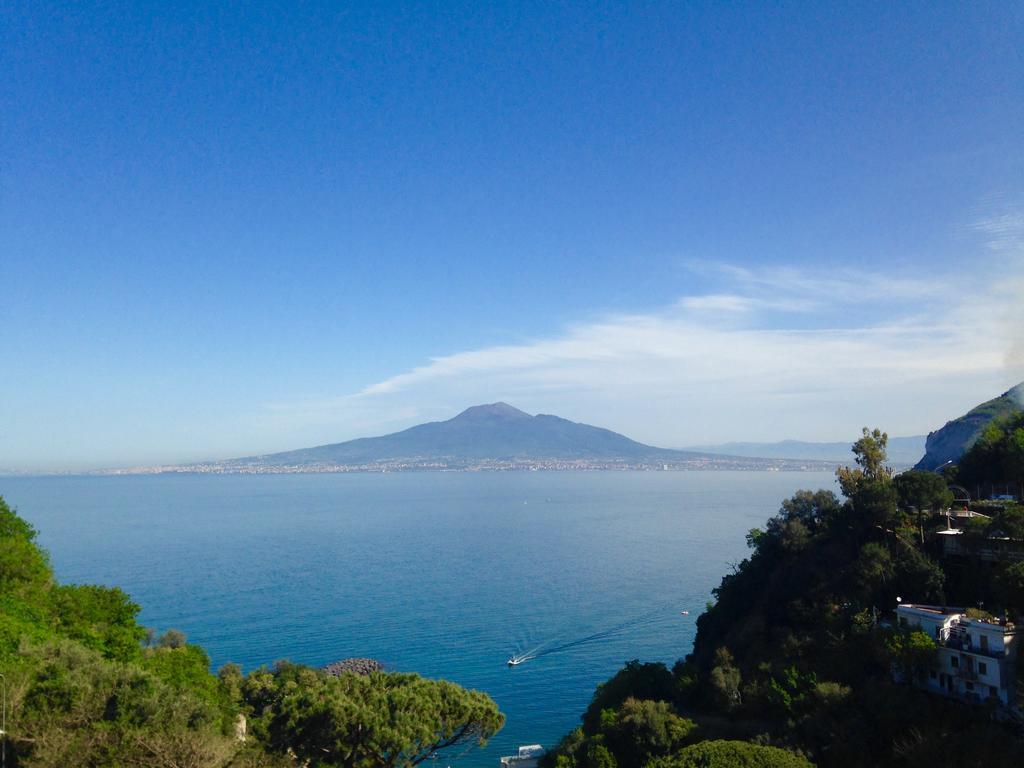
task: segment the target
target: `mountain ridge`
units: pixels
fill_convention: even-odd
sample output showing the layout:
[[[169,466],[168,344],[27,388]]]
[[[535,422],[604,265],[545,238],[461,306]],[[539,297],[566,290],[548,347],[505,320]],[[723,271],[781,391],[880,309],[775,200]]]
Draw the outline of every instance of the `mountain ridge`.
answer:
[[[1024,382],[1021,382],[1000,395],[976,406],[958,418],[949,421],[942,427],[928,434],[925,454],[914,468],[920,470],[934,470],[949,462],[957,462],[974,443],[985,427],[993,421],[1024,410]]]
[[[276,453],[231,460],[227,463],[259,462],[268,466],[315,464],[349,465],[409,460],[490,461],[545,460],[586,461],[630,461],[685,460],[701,457],[699,453],[649,446],[607,429],[573,421],[549,414],[530,415],[502,401],[469,407],[448,420],[422,423],[398,432]]]

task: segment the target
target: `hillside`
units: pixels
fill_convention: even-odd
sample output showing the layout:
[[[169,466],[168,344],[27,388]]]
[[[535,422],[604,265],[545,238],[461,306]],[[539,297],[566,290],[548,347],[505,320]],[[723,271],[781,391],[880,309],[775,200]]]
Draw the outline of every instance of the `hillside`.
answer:
[[[946,521],[921,515],[920,509],[933,508],[934,490],[949,493],[942,478],[929,472],[892,475],[883,432],[865,430],[853,447],[854,466],[836,472],[842,496],[830,490],[798,490],[763,527],[751,529],[746,538],[750,553],[725,574],[698,622],[692,653],[671,668],[660,662],[629,661],[615,676],[598,686],[579,723],[546,758],[542,768],[680,768],[694,766],[817,766],[821,768],[968,766],[1018,766],[1024,745],[1019,719],[1024,679],[1009,657],[998,679],[988,678],[981,696],[973,686],[1002,655],[973,647],[981,662],[960,662],[972,645],[900,622],[893,614],[900,602],[935,606],[985,606],[974,616],[1010,634],[1024,619],[1024,569],[1017,543],[984,561],[976,555],[945,552]],[[1024,541],[1024,507],[1007,503],[964,526],[961,536],[970,548],[995,538],[1008,542]],[[1007,454],[1019,459],[1024,425],[1015,422],[986,432],[964,458],[961,468],[1002,462]],[[948,670],[967,668],[959,694]],[[951,680],[941,694],[931,680]]]
[[[1021,411],[1024,398],[1024,381],[1001,395],[977,406],[965,414],[945,424],[942,428],[930,433],[927,437],[925,455],[914,468],[921,470],[933,470],[950,461],[957,462],[976,440],[986,426],[995,419],[1000,419]]]
[[[699,454],[653,447],[639,443],[613,431],[544,414],[530,415],[504,402],[471,407],[449,420],[422,424],[396,433],[268,455],[236,460],[241,463],[258,463],[268,466],[326,465],[357,465],[386,462],[427,460],[453,463],[485,461],[544,460],[586,461],[676,461],[702,458]]]

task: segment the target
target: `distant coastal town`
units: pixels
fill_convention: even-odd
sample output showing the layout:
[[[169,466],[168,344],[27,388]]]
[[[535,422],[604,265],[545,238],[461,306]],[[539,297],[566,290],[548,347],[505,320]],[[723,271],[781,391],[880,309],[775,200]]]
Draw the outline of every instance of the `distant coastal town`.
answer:
[[[542,459],[465,461],[456,459],[414,458],[351,464],[320,463],[286,464],[274,464],[258,461],[234,461],[134,467],[98,470],[87,473],[93,475],[141,475],[183,473],[196,474],[300,474],[323,473],[380,473],[434,471],[455,472],[540,471],[833,471],[837,462],[803,460],[767,459],[722,456],[714,458],[706,457],[666,462],[639,461]]]

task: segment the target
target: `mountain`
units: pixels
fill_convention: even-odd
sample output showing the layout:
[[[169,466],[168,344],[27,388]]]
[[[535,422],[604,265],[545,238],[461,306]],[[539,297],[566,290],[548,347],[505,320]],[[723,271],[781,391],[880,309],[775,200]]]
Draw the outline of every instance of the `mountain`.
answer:
[[[948,462],[956,462],[974,442],[988,424],[993,421],[1020,411],[1024,402],[1024,381],[1001,395],[977,406],[958,418],[947,423],[941,428],[927,435],[925,456],[916,464],[915,469],[926,470],[933,470]]]
[[[682,461],[702,458],[699,454],[653,447],[639,443],[613,431],[544,414],[530,415],[505,403],[499,403],[471,407],[449,420],[422,424],[396,433],[268,455],[235,460],[227,463],[256,463],[269,467],[315,465],[361,465],[391,462],[421,462],[427,461],[461,464],[486,461],[531,461],[544,460],[633,462],[656,461]]]
[[[771,459],[787,459],[838,462],[852,462],[851,442],[813,442],[793,440],[785,440],[778,442],[732,442],[693,446],[687,446],[683,450],[724,454],[742,457],[755,457]],[[897,466],[910,466],[919,460],[925,450],[925,435],[902,437],[890,437],[888,443],[888,455],[890,463]]]

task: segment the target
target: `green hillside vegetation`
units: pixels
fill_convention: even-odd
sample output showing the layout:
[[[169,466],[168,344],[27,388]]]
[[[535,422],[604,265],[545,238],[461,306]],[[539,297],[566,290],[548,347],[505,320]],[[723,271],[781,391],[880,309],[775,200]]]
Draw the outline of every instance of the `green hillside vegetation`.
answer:
[[[955,476],[958,483],[973,487],[984,485],[993,486],[1005,486],[1019,493],[1024,482],[1024,412],[1019,412],[994,421],[985,428],[971,448],[961,459]]]
[[[804,758],[782,749],[768,746],[759,746],[738,741],[712,740],[698,743],[685,748],[673,755],[651,762],[651,768],[812,768],[812,764]]]
[[[137,623],[138,606],[120,589],[94,586],[60,585],[55,581],[46,553],[36,544],[36,532],[0,498],[0,671],[7,680],[7,757],[10,768],[66,768],[70,766],[161,768],[265,768],[292,766],[409,767],[440,749],[485,741],[502,727],[504,719],[491,698],[444,681],[425,680],[416,675],[378,672],[365,676],[345,674],[335,678],[305,666],[283,663],[245,675],[233,664],[212,675],[208,655],[174,629],[158,637]],[[241,723],[249,733],[242,739]]]
[[[912,674],[927,667],[935,653],[934,641],[923,632],[887,629],[878,620],[893,611],[898,597],[911,602],[973,606],[983,602],[988,611],[1024,614],[1024,564],[1009,562],[944,564],[926,532],[931,525],[922,510],[944,508],[952,498],[939,476],[928,473],[907,473],[895,478],[885,463],[886,434],[866,429],[853,448],[857,465],[836,471],[843,498],[828,490],[801,491],[783,502],[778,514],[746,537],[751,553],[714,589],[715,600],[700,617],[693,653],[670,670],[663,665],[632,662],[597,690],[580,726],[548,758],[548,768],[586,768],[773,765],[866,766],[927,766],[939,761],[960,765],[1015,765],[1024,747],[1019,726],[995,722],[987,709],[961,705],[892,681],[893,668]],[[991,520],[980,519],[973,535],[980,541],[994,528],[1024,539],[1024,508],[1010,504]]]
[[[981,404],[927,436],[925,455],[914,468],[924,470],[934,470],[948,462],[959,462],[961,458],[972,446],[990,424],[1021,413],[1024,400],[1024,381],[998,397]]]

